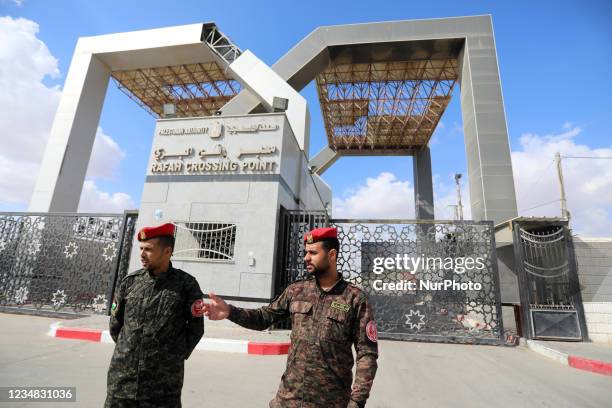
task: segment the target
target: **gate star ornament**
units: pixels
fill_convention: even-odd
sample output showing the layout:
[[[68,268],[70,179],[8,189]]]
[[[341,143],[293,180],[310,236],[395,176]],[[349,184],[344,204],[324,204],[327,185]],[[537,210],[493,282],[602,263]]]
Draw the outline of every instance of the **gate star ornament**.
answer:
[[[64,291],[65,290],[60,290],[58,289],[54,294],[53,292],[52,302],[55,308],[61,308],[64,304],[66,300],[66,295]]]
[[[78,247],[75,242],[70,242],[69,244],[65,246],[65,248],[64,253],[66,258],[70,258],[70,259],[77,254]]]
[[[16,291],[15,296],[15,300],[17,304],[24,304],[27,299],[29,292],[28,288],[26,287],[21,287]]]
[[[418,311],[410,310],[410,313],[405,315],[406,316],[406,320],[405,324],[409,326],[409,329],[415,329],[420,330],[425,324],[424,320],[425,316],[420,313],[420,311]]]
[[[41,245],[40,241],[36,239],[29,243],[27,250],[30,255],[35,255],[40,251]]]
[[[117,253],[117,249],[113,243],[109,243],[103,250],[103,256],[105,260],[109,262],[113,260],[115,257]]]
[[[102,313],[105,312],[107,305],[107,300],[105,295],[99,295],[94,298],[92,302],[92,306],[94,310],[94,312],[98,313]]]

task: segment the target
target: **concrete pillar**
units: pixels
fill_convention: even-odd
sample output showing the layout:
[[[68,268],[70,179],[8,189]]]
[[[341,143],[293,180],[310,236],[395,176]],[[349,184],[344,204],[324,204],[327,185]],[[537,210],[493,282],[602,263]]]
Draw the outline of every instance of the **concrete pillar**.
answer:
[[[306,100],[271,68],[247,49],[233,62],[229,65],[228,69],[241,84],[253,94],[257,96],[267,111],[273,111],[272,106],[274,97],[288,98],[288,107],[285,114],[301,149],[309,156],[310,115]]]
[[[415,196],[415,218],[420,220],[429,219],[434,219],[433,183],[432,178],[431,161],[430,148],[426,146],[414,153],[413,160],[414,194]]]
[[[494,39],[490,19],[487,19],[487,29],[480,34],[473,34],[467,37],[464,48],[459,58],[460,72],[461,104],[469,183],[470,200],[472,220],[493,220],[495,224],[517,217],[517,209],[509,142]]]
[[[53,124],[40,171],[29,207],[30,212],[76,212],[92,150],[110,75],[110,69],[89,52],[84,51],[79,40],[70,66],[57,112]]]
[[[340,157],[339,153],[335,151],[328,146],[326,146],[317,153],[313,158],[309,160],[308,166],[312,168],[315,173],[320,176],[333,164],[337,161]]]

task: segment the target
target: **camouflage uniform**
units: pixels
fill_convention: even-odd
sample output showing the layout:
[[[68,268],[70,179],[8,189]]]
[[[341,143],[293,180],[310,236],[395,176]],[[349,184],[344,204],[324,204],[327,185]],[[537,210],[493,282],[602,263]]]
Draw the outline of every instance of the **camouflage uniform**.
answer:
[[[230,320],[244,327],[257,330],[262,330],[290,315],[292,321],[291,344],[287,361],[287,366],[275,398],[270,403],[270,407],[343,407],[364,407],[376,373],[378,352],[374,317],[366,295],[357,287],[342,279],[328,292],[322,290],[314,277],[288,286],[283,293],[269,305],[258,309],[244,309],[230,306]],[[355,345],[357,362],[356,377],[351,391],[353,359],[351,344]],[[369,336],[365,331],[369,327]]]
[[[116,294],[110,321],[110,335],[117,344],[108,370],[106,407],[132,406],[127,402],[141,401],[137,406],[152,405],[156,399],[163,407],[180,406],[180,396],[183,383],[184,360],[188,358],[204,333],[204,318],[192,307],[199,304],[203,295],[195,278],[183,271],[170,266],[167,272],[155,277],[143,269],[137,271],[127,276],[121,281]]]

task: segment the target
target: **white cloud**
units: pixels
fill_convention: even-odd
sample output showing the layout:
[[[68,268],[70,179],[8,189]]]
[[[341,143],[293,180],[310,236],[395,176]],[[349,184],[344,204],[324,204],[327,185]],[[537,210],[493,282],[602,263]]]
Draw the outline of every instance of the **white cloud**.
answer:
[[[562,132],[543,135],[525,134],[520,137],[521,150],[512,153],[513,166],[517,191],[517,198],[520,215],[535,216],[560,216],[559,187],[556,169],[553,159],[556,152],[560,152],[562,156],[599,157],[612,157],[612,147],[594,149],[576,141],[582,132],[581,128],[566,122],[562,127]],[[609,236],[612,229],[612,159],[576,159],[569,158],[561,160],[568,207],[572,217],[571,226],[577,232],[584,235]]]
[[[393,173],[383,172],[374,178],[368,178],[365,184],[346,191],[343,197],[334,197],[332,212],[334,218],[358,218],[386,219],[390,218],[411,219],[415,218],[414,197],[414,186],[408,181],[399,180]],[[448,183],[439,181],[439,176],[435,175],[433,180],[434,186],[434,211],[437,219],[454,219],[454,209],[449,206],[457,203],[455,186],[451,175]],[[464,208],[464,219],[470,219],[469,199],[467,195],[465,186],[462,186],[462,204]]]
[[[456,134],[463,135],[463,128],[462,124],[458,123],[459,122],[454,121],[450,130],[450,134]]]
[[[57,60],[42,41],[36,37],[40,27],[35,22],[22,18],[0,17],[0,87],[0,129],[4,130],[0,138],[0,200],[5,208],[21,207],[29,201],[39,170],[52,122],[60,99],[61,91],[59,85],[48,86],[43,83],[44,78],[60,78],[60,73]],[[116,142],[99,128],[97,134],[87,175],[88,177],[109,179],[116,175],[121,161],[125,155]]]
[[[409,182],[398,180],[394,174],[385,172],[379,174],[376,178],[368,178],[365,185],[359,186],[353,190],[348,192],[344,198],[334,198],[332,210],[334,218],[405,218],[409,219],[414,217],[414,197],[413,188]]]
[[[32,192],[35,180],[39,170],[39,164],[32,162],[14,160],[0,154],[0,201],[13,204],[28,202]],[[9,204],[8,208],[12,207]]]
[[[520,137],[520,150],[512,152],[512,157],[519,213],[525,216],[560,216],[559,191],[556,169],[552,159],[558,150],[562,156],[612,157],[612,147],[595,149],[576,141],[583,129],[566,122],[560,132],[545,135],[525,134]],[[612,229],[612,159],[576,159],[568,158],[563,160],[563,171],[568,207],[572,216],[571,226],[575,232],[587,236],[609,236]],[[413,186],[410,182],[399,180],[393,173],[381,173],[376,177],[367,179],[364,184],[349,189],[341,197],[334,197],[333,214],[334,218],[414,218],[414,203]],[[454,219],[454,210],[450,205],[456,205],[456,189],[453,179],[450,174],[447,179],[440,181],[439,177],[434,177],[435,214],[437,219]],[[468,181],[464,178],[462,182],[462,199],[465,220],[471,218]]]
[[[44,43],[37,39],[38,25],[31,21],[20,18],[15,20],[9,17],[0,17],[0,86],[2,90],[0,94],[0,126],[4,131],[0,140],[1,146],[0,154],[13,160],[39,162],[43,154],[49,130],[60,96],[60,91],[58,86],[47,87],[41,82],[46,76],[56,79],[59,75],[57,60],[53,57]]]
[[[119,193],[110,194],[99,189],[93,180],[86,180],[84,184],[79,206],[79,212],[99,212],[114,213],[121,212],[126,209],[133,209],[137,208],[133,200],[128,194],[119,192]]]
[[[111,137],[103,132],[102,128],[98,127],[90,161],[87,170],[87,177],[109,179],[111,179],[115,177],[120,165],[122,159],[125,158],[125,153]]]

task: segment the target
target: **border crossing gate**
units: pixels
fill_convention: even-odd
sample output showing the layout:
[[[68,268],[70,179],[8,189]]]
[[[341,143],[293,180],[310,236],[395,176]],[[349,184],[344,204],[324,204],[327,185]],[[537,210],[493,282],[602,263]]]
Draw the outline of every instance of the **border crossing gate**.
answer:
[[[345,279],[359,286],[368,294],[373,306],[381,338],[404,340],[467,343],[502,344],[504,337],[493,223],[489,221],[352,220],[346,219],[329,219],[325,212],[300,212],[281,209],[278,240],[276,295],[288,285],[307,276],[303,260],[304,246],[302,236],[314,227],[337,226],[340,245],[338,269]]]

